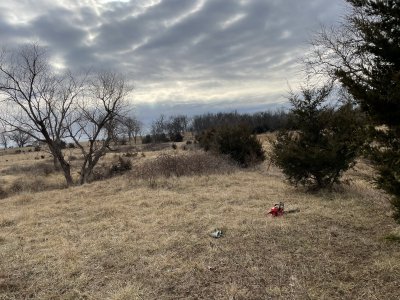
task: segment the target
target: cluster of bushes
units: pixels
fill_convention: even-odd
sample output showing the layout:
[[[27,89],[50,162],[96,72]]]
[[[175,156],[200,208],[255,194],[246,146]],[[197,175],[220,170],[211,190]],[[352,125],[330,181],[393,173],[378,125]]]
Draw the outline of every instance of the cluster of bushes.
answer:
[[[241,167],[247,167],[263,161],[265,160],[265,154],[261,143],[254,134],[253,135],[249,127],[243,124],[244,125],[224,126],[210,129],[203,132],[199,135],[197,137],[199,144],[205,151],[211,151],[215,153],[226,155],[238,163]]]

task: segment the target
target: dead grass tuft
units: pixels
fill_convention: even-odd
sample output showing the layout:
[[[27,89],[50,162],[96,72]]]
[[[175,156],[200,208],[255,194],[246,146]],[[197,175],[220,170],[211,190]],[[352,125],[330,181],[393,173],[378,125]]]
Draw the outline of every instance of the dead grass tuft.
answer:
[[[66,188],[66,185],[62,177],[58,180],[48,180],[47,177],[40,176],[34,177],[27,177],[19,177],[14,180],[8,189],[7,194],[10,195],[24,193],[34,193],[48,190],[61,189]]]

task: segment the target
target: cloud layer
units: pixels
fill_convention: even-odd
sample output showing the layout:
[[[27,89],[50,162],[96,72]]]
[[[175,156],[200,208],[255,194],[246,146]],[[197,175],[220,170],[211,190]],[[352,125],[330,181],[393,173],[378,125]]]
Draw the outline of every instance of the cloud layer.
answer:
[[[345,6],[343,1],[319,0],[300,1],[294,0],[144,0],[118,1],[93,0],[21,0],[0,2],[0,39],[3,45],[11,47],[33,40],[47,46],[53,55],[55,66],[73,69],[86,68],[110,68],[125,73],[134,83],[136,91],[132,99],[142,107],[159,106],[161,112],[167,107],[194,107],[211,105],[212,110],[225,109],[247,109],[281,101],[289,83],[294,86],[301,79],[299,59],[308,47],[307,42],[320,23],[329,25],[339,20]]]

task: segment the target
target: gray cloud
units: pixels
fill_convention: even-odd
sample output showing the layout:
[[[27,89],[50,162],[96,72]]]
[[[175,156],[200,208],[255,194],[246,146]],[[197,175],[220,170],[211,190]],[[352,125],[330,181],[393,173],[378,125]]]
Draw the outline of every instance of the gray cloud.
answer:
[[[298,60],[307,48],[307,42],[320,23],[331,25],[337,21],[344,10],[344,1],[316,0],[305,1],[291,0],[249,0],[245,1],[219,0],[134,0],[128,1],[78,0],[38,0],[34,1],[24,0],[16,3],[0,4],[0,39],[4,45],[13,46],[29,40],[36,40],[48,46],[51,52],[70,69],[89,68],[112,68],[127,74],[135,83],[137,94],[133,99],[143,107],[149,102],[156,103],[155,108],[146,111],[160,112],[167,106],[178,110],[186,111],[185,107],[201,110],[206,107],[225,109],[239,107],[263,107],[270,103],[283,100],[288,81],[295,85],[301,78]],[[171,102],[180,101],[178,106]]]

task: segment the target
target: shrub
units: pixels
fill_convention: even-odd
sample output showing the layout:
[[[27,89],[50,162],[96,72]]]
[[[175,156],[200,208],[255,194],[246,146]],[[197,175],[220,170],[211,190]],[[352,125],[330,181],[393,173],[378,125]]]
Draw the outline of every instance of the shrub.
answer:
[[[76,147],[75,143],[68,143],[68,148],[72,149],[76,148]]]
[[[182,142],[183,140],[183,135],[180,133],[175,133],[171,135],[170,136],[170,140],[173,142]]]
[[[171,145],[172,149],[176,150],[177,149],[177,145],[174,143]]]
[[[147,134],[146,136],[142,138],[142,144],[147,144],[152,143],[152,140],[151,135]]]
[[[290,123],[295,130],[282,130],[278,135],[273,147],[272,159],[283,171],[288,180],[293,184],[307,185],[316,189],[332,186],[333,183],[338,183],[342,173],[354,165],[356,157],[360,154],[361,148],[365,142],[365,134],[364,117],[348,103],[336,108],[324,105],[331,92],[331,87],[326,86],[319,89],[302,89],[302,99],[295,94],[289,99],[293,107]]]
[[[196,151],[189,154],[167,154],[163,153],[153,160],[149,160],[138,166],[132,176],[150,181],[150,185],[154,185],[156,178],[164,177],[165,178],[173,177],[206,175],[218,173],[230,173],[234,171],[235,165],[225,157],[220,156],[216,156],[210,153]]]
[[[123,156],[128,157],[137,157],[138,156],[138,152],[128,152]]]
[[[110,168],[110,175],[121,174],[132,169],[132,163],[130,159],[124,158],[120,156],[117,161],[118,162],[113,163]]]
[[[204,148],[206,151],[211,150],[220,154],[227,155],[239,163],[243,168],[265,160],[265,154],[261,143],[256,136],[251,134],[249,127],[245,125],[238,125],[230,127],[226,126],[215,129],[212,129],[202,133],[199,138],[200,146]]]
[[[34,149],[35,152],[37,152],[41,151],[41,147],[39,146],[35,146]]]

